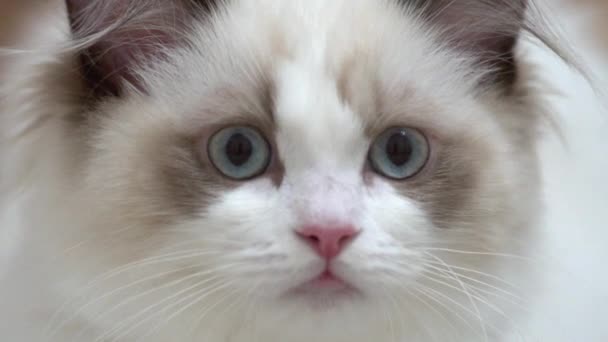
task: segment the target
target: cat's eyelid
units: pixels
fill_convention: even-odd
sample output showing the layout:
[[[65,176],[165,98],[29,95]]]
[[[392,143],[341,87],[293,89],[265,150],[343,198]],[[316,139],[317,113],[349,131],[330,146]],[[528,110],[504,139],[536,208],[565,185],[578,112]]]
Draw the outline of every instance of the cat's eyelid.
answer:
[[[224,113],[217,113],[214,115],[206,115],[218,118],[213,120],[207,120],[198,124],[201,126],[194,133],[196,139],[200,139],[205,136],[208,136],[222,129],[234,126],[240,126],[253,128],[260,132],[264,137],[270,141],[274,136],[275,128],[275,124],[269,117],[265,118],[258,115],[238,113],[231,115],[224,115]]]
[[[423,135],[428,140],[429,146],[432,141],[441,141],[442,134],[440,133],[438,129],[432,127],[432,125],[428,123],[424,123],[419,120],[403,120],[399,121],[397,120],[390,123],[384,123],[381,125],[375,125],[366,130],[365,133],[366,137],[372,141],[382,134],[391,129],[398,128],[406,128],[415,130]]]

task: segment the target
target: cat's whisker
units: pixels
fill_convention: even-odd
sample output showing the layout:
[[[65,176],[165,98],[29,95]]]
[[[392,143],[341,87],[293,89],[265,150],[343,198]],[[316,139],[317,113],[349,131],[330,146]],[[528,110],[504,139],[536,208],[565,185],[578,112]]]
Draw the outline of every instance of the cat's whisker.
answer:
[[[67,308],[70,304],[76,301],[83,296],[89,291],[103,282],[122,273],[138,268],[155,265],[161,263],[165,263],[183,260],[185,259],[207,255],[216,254],[216,252],[208,251],[203,252],[196,250],[191,250],[189,251],[185,251],[170,253],[164,255],[151,257],[147,258],[118,267],[102,274],[94,279],[78,290],[76,295],[62,304],[58,310],[51,317],[45,330],[48,334],[55,323],[55,321]],[[162,274],[149,277],[152,279],[164,276]],[[165,275],[171,274],[177,270],[170,270]]]
[[[429,288],[422,284],[418,284],[418,286],[412,287],[412,290],[418,292],[423,296],[434,302],[444,309],[450,314],[466,325],[470,330],[476,334],[480,334],[477,330],[462,314],[458,312],[453,308],[448,305],[453,303],[446,303],[442,300],[440,296],[437,296],[437,292]]]
[[[78,242],[73,245],[62,250],[57,257],[69,254],[73,251],[86,245],[87,244],[92,243],[99,244],[101,236],[107,238],[101,241],[109,240],[111,238],[108,236],[114,236],[138,227],[134,226],[135,225],[122,228],[112,232],[105,232],[102,234],[84,239],[82,241]]]
[[[228,281],[230,282],[225,282],[220,286],[218,286],[208,291],[197,291],[194,296],[189,297],[197,297],[189,303],[180,308],[178,305],[172,305],[177,306],[176,310],[165,318],[162,323],[156,325],[156,327],[145,334],[136,341],[145,340],[149,336],[153,336],[156,332],[176,318],[181,314],[199,303],[204,299],[210,295],[234,284],[234,281]],[[226,299],[235,294],[236,293],[234,290],[228,292],[213,304],[210,306],[210,310],[217,306]],[[167,311],[170,307],[166,307],[161,311]],[[135,329],[137,325],[130,328],[131,329]],[[140,325],[145,322],[140,322],[139,325]],[[183,299],[179,301],[183,303]],[[127,331],[124,335],[128,335]],[[193,325],[196,326],[197,322]],[[197,321],[201,321],[198,318]]]
[[[223,242],[237,243],[244,244],[244,242],[235,238],[231,238],[226,236],[218,236],[217,234],[213,235],[205,235],[204,238],[200,238],[200,234],[201,232],[200,227],[191,227],[193,228],[185,227],[170,227],[163,229],[163,233],[170,235],[174,235],[176,233],[187,235],[192,235],[197,237],[198,242],[214,241]],[[192,242],[197,242],[196,240]]]
[[[427,268],[421,271],[434,274],[441,278],[456,281],[457,285],[462,286],[455,277],[459,278],[468,289],[472,291],[478,291],[483,293],[506,301],[522,309],[527,310],[523,305],[525,301],[525,299],[509,290],[501,287],[497,284],[491,284],[474,278],[455,271],[458,267],[452,267],[453,272],[450,271],[437,266],[437,265],[446,267],[443,264],[429,260],[421,260],[422,265]],[[398,262],[397,264],[408,267],[410,263],[402,262]],[[468,281],[487,287],[488,288],[483,288],[477,285],[469,283]]]
[[[450,267],[455,270],[462,271],[458,273],[466,278],[466,275],[461,272],[466,272],[472,274],[478,275],[498,282],[511,288],[515,290],[521,290],[521,288],[513,283],[508,281],[501,277],[495,275],[470,268],[465,267],[457,266],[450,264]],[[424,262],[428,265],[442,265],[441,263],[431,260],[427,260]],[[477,279],[474,281],[482,283],[483,281]],[[475,279],[474,277],[470,279]]]
[[[225,270],[232,269],[245,263],[241,262],[239,263],[233,263],[216,267],[193,273],[183,277],[150,289],[144,292],[139,293],[135,296],[129,300],[132,301],[144,296],[150,293],[189,281],[190,280],[217,273]],[[118,303],[121,304],[117,307],[113,307],[109,312],[110,312],[128,303]],[[131,284],[123,286],[123,288],[131,287],[133,285]],[[195,265],[200,269],[203,265]],[[192,267],[187,267],[184,269],[188,269]]]
[[[85,303],[83,307],[80,308],[76,311],[83,312],[88,307],[92,306],[95,304],[102,303],[104,299],[107,299],[123,290],[139,285],[151,280],[158,279],[176,272],[182,272],[192,268],[200,268],[204,270],[196,272],[183,277],[179,278],[167,283],[163,283],[146,290],[146,291],[137,293],[124,299],[111,307],[106,309],[98,315],[98,318],[103,317],[116,310],[140,298],[142,298],[154,292],[174,286],[178,285],[185,282],[224,270],[230,269],[241,264],[242,263],[234,263],[232,264],[224,265],[211,268],[205,268],[205,265],[201,264],[188,266],[181,268],[172,270],[158,274],[154,274],[146,278],[137,280],[131,283],[121,286],[121,287],[105,293],[99,297],[94,298]],[[76,318],[77,314],[71,314],[72,318]],[[69,317],[66,321],[69,321]]]
[[[231,308],[223,314],[227,316],[231,311],[235,310],[239,307],[243,307],[248,306],[246,303],[254,301],[256,297],[254,295],[255,292],[258,291],[260,286],[262,282],[259,280],[254,283],[246,293],[241,295],[241,300],[233,304]],[[245,325],[246,321],[246,316],[243,316],[243,322]],[[201,325],[202,321],[203,320],[199,320],[196,325]],[[240,304],[243,303],[243,305]]]
[[[445,321],[449,328],[453,329],[455,332],[457,331],[455,327],[449,319],[430,303],[425,300],[418,294],[412,291],[418,291],[417,287],[412,287],[408,285],[401,284],[401,279],[395,275],[389,273],[384,275],[394,283],[410,297],[417,301],[421,303],[435,314]],[[417,315],[413,313],[412,318],[415,320],[421,325],[424,331],[430,338],[434,339],[434,335],[432,335],[433,329],[429,328],[423,321],[419,320]],[[407,302],[403,307],[408,307],[410,306]],[[403,299],[403,296],[398,297]]]
[[[467,294],[460,288],[457,286],[452,285],[444,281],[432,277],[434,276],[438,276],[437,274],[430,272],[425,272],[425,278],[436,284],[444,286],[451,289],[469,296],[478,302],[485,305],[486,307],[495,312],[508,321],[511,325],[511,327],[515,329],[517,333],[521,333],[518,328],[517,324],[502,310],[495,305],[490,303],[487,299],[479,295]],[[495,331],[500,332],[501,330],[494,325],[490,325]],[[447,299],[451,301],[456,303],[454,299]],[[469,309],[465,310],[470,313]],[[451,297],[446,296],[446,299]],[[463,309],[465,308],[459,304]]]
[[[95,282],[107,280],[120,274],[138,267],[142,267],[160,263],[177,261],[189,258],[219,254],[222,252],[218,251],[195,249],[191,249],[189,250],[181,250],[176,252],[172,252],[161,255],[156,255],[125,264],[105,272],[88,283],[85,287],[93,286]]]
[[[158,279],[175,273],[179,273],[194,268],[200,268],[202,265],[193,265],[184,267],[146,277],[119,287],[87,302],[72,314],[70,318],[66,319],[57,329],[59,329],[73,319],[90,307],[100,303],[104,300],[122,291],[155,279]],[[154,287],[130,297],[122,301],[105,311],[106,315],[111,313],[120,308],[130,303],[151,293],[174,286],[192,279],[215,273],[224,269],[231,268],[238,264],[231,264],[202,271],[193,273],[189,275],[158,286]]]
[[[180,299],[178,302],[171,304],[163,308],[160,312],[162,314],[166,313],[171,308],[176,306],[177,310],[169,315],[165,319],[163,324],[167,324],[181,314],[199,303],[210,295],[233,285],[235,281],[224,281],[219,285],[209,288],[205,288],[197,291],[189,295],[185,298]],[[153,317],[158,316],[159,312],[152,314],[148,317],[133,325],[126,330],[122,332],[113,339],[113,341],[117,341],[126,336]],[[148,333],[146,335],[150,336],[161,328],[162,325],[158,325]],[[188,299],[190,302],[180,308]]]
[[[449,269],[452,275],[451,277],[456,280],[459,285],[469,300],[476,313],[479,318],[481,328],[486,342],[488,341],[488,334],[484,323],[482,317],[481,313],[473,297],[469,291],[467,287],[456,275],[453,269],[450,268],[442,259],[437,257],[430,253],[426,252],[425,251],[425,255],[435,259]]]
[[[410,241],[402,242],[398,245],[402,248],[408,248],[415,249],[427,247],[438,247],[438,248],[464,244],[470,241],[463,237],[462,241],[453,239],[449,240],[444,240],[440,241],[436,240],[421,238],[417,238],[416,241]]]
[[[410,296],[416,300],[420,302],[435,314],[439,316],[443,320],[445,321],[449,328],[451,328],[454,332],[458,331],[451,321],[433,305],[421,297],[420,295],[413,292],[409,288],[404,288],[408,294]],[[425,324],[421,322],[421,323],[429,336],[434,339],[434,335],[432,335],[433,328],[432,330]]]
[[[382,310],[382,313],[387,321],[389,322],[389,327],[391,338],[391,342],[397,342],[395,327],[395,325],[392,317],[391,312],[387,312],[386,310]],[[390,296],[390,294],[386,289],[384,286],[380,285],[381,290],[384,296],[390,304],[391,305],[392,305],[396,312],[400,312],[399,307],[395,302],[394,298]],[[384,308],[384,304],[380,307]]]
[[[207,242],[212,242],[225,243],[229,245],[238,246],[244,246],[248,247],[251,245],[246,242],[247,241],[232,239],[215,237],[213,236],[211,237],[205,236],[204,241]]]
[[[207,278],[158,301],[148,306],[143,308],[136,313],[126,318],[116,326],[96,339],[99,342],[103,341],[110,337],[114,336],[113,341],[121,337],[127,335],[142,324],[148,321],[152,318],[160,314],[165,314],[168,309],[177,306],[190,299],[224,284],[228,282],[222,276],[216,276],[215,277]],[[148,313],[161,306],[163,308],[155,312]],[[179,298],[176,301],[172,302],[175,298]],[[196,289],[204,285],[202,289]],[[206,285],[211,284],[211,286]]]
[[[406,329],[404,320],[406,319],[405,315],[403,311],[402,307],[408,307],[408,303],[404,304],[401,297],[394,297],[388,289],[384,288],[384,292],[385,296],[389,298],[390,303],[398,314],[401,329]],[[431,342],[435,340],[432,330],[425,322],[419,319],[416,314],[410,315],[413,320],[414,319],[421,328],[422,332],[431,338]],[[417,301],[424,302],[419,296],[411,291],[411,289],[405,286],[400,286],[406,293]],[[398,283],[401,281],[393,276],[394,275],[386,274],[389,278]],[[426,303],[424,305],[428,306],[430,304]],[[431,310],[436,310],[433,306]]]
[[[437,284],[442,285],[451,289],[465,294],[461,287],[451,284],[444,280],[450,280],[454,281],[458,283],[453,276],[446,275],[446,273],[444,272],[437,273],[433,271],[427,270],[422,271],[426,278]],[[525,310],[525,308],[522,303],[517,302],[510,298],[488,291],[467,283],[466,285],[469,290],[478,294],[472,296],[472,298],[476,300],[481,302],[487,299],[482,295],[489,295],[498,298],[518,307],[519,308]],[[500,310],[494,305],[492,305],[491,309],[498,310],[497,313],[502,314],[502,310]]]
[[[482,293],[505,301],[513,305],[515,305],[525,310],[524,303],[525,302],[522,297],[498,287],[490,287],[490,289],[480,287],[480,286],[466,282],[475,280],[471,278],[465,278],[461,275],[456,275],[472,290],[477,291]],[[442,273],[437,275],[441,278],[448,279],[453,279],[453,277],[447,275],[441,270],[436,270]],[[424,271],[428,273],[428,270]]]
[[[438,290],[429,287],[425,287],[425,290],[430,291],[443,298],[477,319],[479,319],[477,313],[456,300],[456,299],[449,296]],[[442,285],[455,291],[460,292],[464,294],[464,291],[460,287],[449,284],[443,281],[432,278],[427,274],[425,278],[439,285]],[[482,303],[487,305],[491,309],[502,315],[502,316],[508,320],[510,320],[502,311],[486,301],[485,299],[478,297],[480,296],[470,295],[475,299]],[[492,328],[493,331],[499,332],[502,331],[492,324],[486,323],[486,326]]]
[[[86,312],[87,309],[120,292],[127,289],[152,280],[157,279],[168,276],[172,274],[181,272],[199,266],[189,266],[187,267],[180,268],[146,277],[119,287],[105,293],[100,296],[90,300],[73,312],[62,322],[58,324],[50,334],[52,336],[56,330],[60,330],[64,326],[77,317],[83,312]],[[142,296],[148,293],[141,293]]]
[[[433,251],[450,253],[457,254],[479,256],[488,256],[506,258],[534,262],[538,262],[538,260],[526,256],[506,253],[489,252],[481,251],[477,251],[461,250],[444,248],[424,247],[423,250],[428,251]]]
[[[469,308],[455,299],[436,289],[428,287],[422,289],[430,292],[442,298],[453,305],[472,317],[476,320],[480,319],[478,316],[476,311]],[[486,328],[490,328],[493,332],[500,333],[504,331],[500,329],[495,325],[490,323],[483,319],[483,316],[482,319]],[[477,331],[471,324],[467,324],[471,329],[477,333],[480,337],[485,339],[484,331]],[[454,291],[455,290],[463,291],[457,287],[453,287]],[[454,312],[451,313],[454,314]]]
[[[243,317],[243,323],[246,327],[249,322],[253,330],[253,336],[256,336],[255,329],[256,329],[255,318],[253,314],[254,309],[259,300],[257,296],[252,296],[255,292],[263,283],[260,279],[255,286],[251,289],[247,295],[249,299],[249,303]],[[257,337],[256,337],[256,341],[252,342],[257,342]]]
[[[462,274],[457,272],[456,276],[465,282],[470,281],[486,287],[490,289],[488,290],[472,284],[467,283],[468,286],[474,289],[479,291],[483,291],[491,294],[495,296],[500,296],[500,298],[511,301],[513,304],[518,303],[515,301],[523,301],[522,297],[510,291],[508,291],[502,288],[479,280]],[[438,271],[443,273],[445,270],[442,269],[429,263],[426,263],[425,266],[433,270]],[[442,277],[450,278],[450,276],[445,275]],[[497,292],[493,292],[489,290],[493,290]]]
[[[241,301],[242,296],[238,296],[235,301],[232,297],[239,293],[237,292],[239,291],[233,290],[228,292],[214,303],[204,309],[198,316],[196,325],[200,324],[206,317],[210,313],[218,306],[225,303],[229,299],[233,299],[232,304],[228,305],[224,305],[223,310],[216,312],[216,316],[220,317],[233,308],[237,306]],[[167,323],[175,317],[179,315],[179,312],[178,312],[168,318]],[[200,298],[193,303],[192,302],[192,306],[196,304],[201,302],[204,298]],[[234,285],[234,281],[228,285],[230,286]]]

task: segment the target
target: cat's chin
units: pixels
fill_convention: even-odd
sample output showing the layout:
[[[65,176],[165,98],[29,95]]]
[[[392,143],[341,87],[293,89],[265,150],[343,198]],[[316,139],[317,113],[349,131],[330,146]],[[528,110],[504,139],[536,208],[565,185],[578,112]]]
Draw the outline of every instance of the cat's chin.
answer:
[[[325,270],[314,278],[299,285],[289,290],[284,297],[285,300],[294,300],[301,301],[312,306],[313,308],[324,309],[330,308],[339,305],[354,301],[363,295],[359,289],[347,281],[328,270]]]

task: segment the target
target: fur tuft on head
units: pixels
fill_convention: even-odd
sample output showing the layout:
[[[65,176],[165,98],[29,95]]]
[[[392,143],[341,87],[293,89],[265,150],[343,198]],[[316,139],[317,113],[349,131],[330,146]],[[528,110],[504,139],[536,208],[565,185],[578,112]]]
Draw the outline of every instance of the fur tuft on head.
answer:
[[[142,90],[133,70],[156,58],[161,58],[168,46],[183,43],[194,19],[200,20],[227,5],[230,1],[173,0],[169,1],[148,0],[138,1],[116,0],[95,1],[67,0],[74,37],[72,49],[81,51],[85,76],[98,93],[118,95],[125,84]],[[479,72],[486,74],[480,78],[484,85],[497,85],[510,91],[517,77],[517,62],[514,55],[514,50],[519,39],[534,39],[547,47],[571,66],[584,73],[583,69],[561,38],[544,14],[546,9],[535,0],[395,0],[408,12],[421,20],[448,46],[460,51],[477,62]]]

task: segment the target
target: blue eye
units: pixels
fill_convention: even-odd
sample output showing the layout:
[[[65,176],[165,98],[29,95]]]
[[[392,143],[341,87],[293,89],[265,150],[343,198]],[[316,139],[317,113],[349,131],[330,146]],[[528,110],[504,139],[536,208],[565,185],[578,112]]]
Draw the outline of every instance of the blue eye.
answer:
[[[402,180],[410,178],[414,176],[423,169],[429,159],[430,149],[428,142],[424,135],[415,129],[407,128],[393,128],[384,132],[374,141],[370,151],[369,159],[372,166],[375,171],[380,174],[391,179]]]
[[[210,139],[208,145],[208,154],[210,159],[213,164],[221,173],[230,178],[238,180],[245,180],[259,175],[265,171],[269,164],[271,155],[270,148],[268,143],[257,130],[243,126],[236,126],[223,129],[213,135]]]

